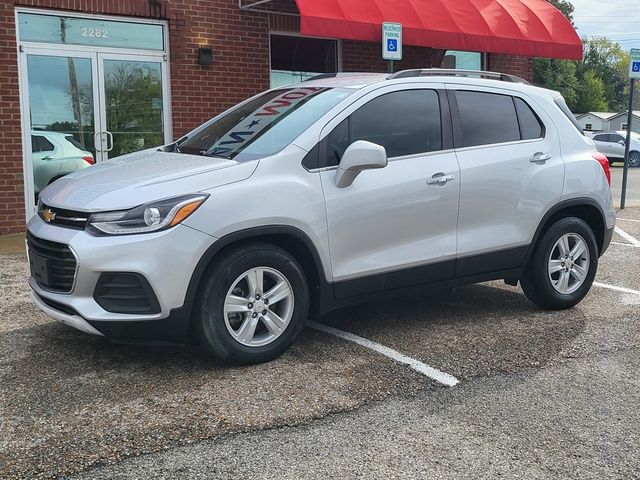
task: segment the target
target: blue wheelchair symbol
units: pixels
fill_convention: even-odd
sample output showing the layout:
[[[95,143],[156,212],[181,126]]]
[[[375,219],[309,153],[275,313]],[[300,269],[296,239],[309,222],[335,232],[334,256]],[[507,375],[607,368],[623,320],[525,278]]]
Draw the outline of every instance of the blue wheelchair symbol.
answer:
[[[397,45],[398,47],[397,39],[387,39],[387,50],[391,52],[395,52],[398,50]]]
[[[635,72],[640,72],[640,62],[635,62],[635,60],[632,64],[632,71]]]

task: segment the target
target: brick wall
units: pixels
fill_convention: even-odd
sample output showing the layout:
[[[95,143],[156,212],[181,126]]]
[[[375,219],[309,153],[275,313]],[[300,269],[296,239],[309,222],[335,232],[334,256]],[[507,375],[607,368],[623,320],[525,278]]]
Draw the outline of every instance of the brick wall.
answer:
[[[17,57],[14,7],[24,6],[112,15],[165,19],[169,22],[170,64],[173,131],[176,138],[223,110],[269,86],[269,31],[299,31],[297,17],[241,11],[236,0],[1,0],[0,5],[0,146],[0,235],[24,231],[24,198],[17,65]],[[381,60],[380,44],[344,40],[342,54],[342,62],[344,71],[386,71],[386,63]],[[528,58],[490,55],[490,68],[531,79],[531,62]],[[404,46],[404,60],[395,64],[395,70],[431,66],[438,52],[427,48]],[[214,65],[204,67],[197,64],[197,48],[205,45],[214,48]],[[291,5],[291,0],[280,0]]]
[[[488,63],[488,70],[490,70],[518,76],[530,82],[533,82],[533,61],[531,57],[527,57],[499,54],[489,54]]]

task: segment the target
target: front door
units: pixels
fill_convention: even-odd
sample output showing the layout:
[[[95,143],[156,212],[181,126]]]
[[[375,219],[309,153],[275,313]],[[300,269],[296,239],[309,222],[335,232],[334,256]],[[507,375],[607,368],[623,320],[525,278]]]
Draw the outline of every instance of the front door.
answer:
[[[63,16],[39,12],[19,12],[20,65],[25,191],[28,219],[34,214],[39,193],[49,184],[65,175],[118,156],[167,143],[172,140],[170,124],[168,78],[164,26],[158,23],[101,19],[92,17]]]
[[[384,146],[388,156],[388,165],[381,169],[362,172],[349,187],[338,188],[335,183],[335,169],[326,169],[320,173],[326,202],[331,261],[336,298],[341,298],[452,278],[455,265],[458,205],[460,176],[456,155],[443,142],[439,94],[436,90],[415,88],[379,95],[362,106],[336,126],[321,144],[321,155],[326,156],[326,164],[330,167],[337,164],[348,145],[357,140],[365,140]]]

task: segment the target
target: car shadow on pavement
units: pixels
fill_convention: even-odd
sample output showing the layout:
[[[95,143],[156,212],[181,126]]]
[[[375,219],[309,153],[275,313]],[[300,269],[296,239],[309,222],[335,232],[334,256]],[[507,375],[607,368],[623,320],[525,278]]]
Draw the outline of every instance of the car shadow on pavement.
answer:
[[[398,350],[439,369],[462,378],[514,372],[527,368],[537,368],[551,360],[584,329],[587,318],[579,306],[567,311],[546,312],[528,301],[519,289],[494,282],[463,287],[452,290],[438,290],[426,291],[422,295],[372,303],[332,313],[321,321],[338,328],[344,329]]]

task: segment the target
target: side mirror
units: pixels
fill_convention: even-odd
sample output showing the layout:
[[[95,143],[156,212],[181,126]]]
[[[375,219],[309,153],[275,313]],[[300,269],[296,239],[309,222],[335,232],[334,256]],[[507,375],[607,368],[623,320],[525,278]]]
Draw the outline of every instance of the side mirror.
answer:
[[[387,156],[385,148],[379,145],[363,140],[358,140],[350,145],[344,153],[337,170],[335,177],[335,183],[338,188],[344,188],[351,185],[357,176],[364,170],[382,168],[387,165]]]
[[[619,140],[617,143],[620,145],[625,146],[626,144],[625,140]]]

